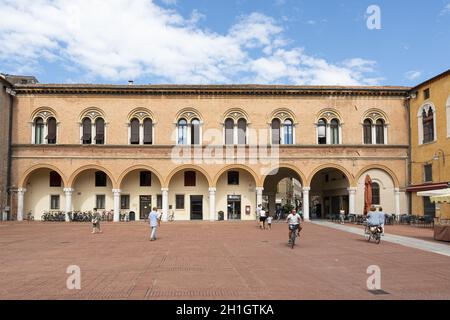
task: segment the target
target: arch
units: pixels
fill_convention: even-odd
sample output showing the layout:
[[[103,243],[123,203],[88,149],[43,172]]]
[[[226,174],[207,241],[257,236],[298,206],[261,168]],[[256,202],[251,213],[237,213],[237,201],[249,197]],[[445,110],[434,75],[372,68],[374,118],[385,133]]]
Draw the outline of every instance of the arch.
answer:
[[[163,185],[164,181],[163,177],[159,174],[160,173],[153,168],[153,167],[145,165],[136,165],[126,169],[119,177],[117,181],[118,190],[119,188],[120,190],[123,181],[129,173],[130,173],[137,170],[144,170],[149,171],[156,175],[161,185]]]
[[[355,179],[354,178],[352,174],[344,167],[340,165],[336,164],[330,164],[332,163],[328,164],[321,165],[313,170],[309,176],[307,181],[307,185],[310,186],[313,179],[316,174],[322,170],[327,169],[332,169],[330,168],[336,169],[342,172],[347,178],[350,187],[356,187]]]
[[[39,107],[41,108],[37,108],[31,115],[31,119],[30,117],[31,122],[33,122],[35,118],[40,117],[45,121],[47,121],[48,118],[53,117],[56,119],[57,119],[57,114],[55,110],[51,108],[47,107]]]
[[[198,110],[197,110],[193,108],[185,108],[181,110],[177,113],[174,123],[178,124],[178,121],[183,118],[189,123],[195,118],[199,119],[202,124],[203,122],[203,118]]]
[[[176,168],[172,170],[166,178],[164,182],[161,181],[161,185],[165,188],[169,188],[170,182],[175,175],[179,172],[185,170],[195,170],[200,172],[204,175],[208,182],[209,187],[212,187],[212,181],[210,176],[207,172],[206,170],[201,167],[195,165],[191,165],[187,164],[188,165],[183,165]]]
[[[421,119],[422,115],[424,109],[428,114],[429,109],[431,108],[433,112],[433,114],[436,114],[436,108],[433,102],[424,102],[426,103],[422,104],[418,110],[418,114],[417,115],[419,119],[420,117]]]
[[[363,113],[363,115],[361,118],[361,123],[364,123],[365,120],[368,119],[372,121],[372,123],[376,123],[376,121],[381,119],[384,120],[385,124],[385,125],[389,125],[389,119],[386,113],[383,111],[379,109],[375,108],[372,108]]]
[[[318,112],[318,113],[316,116],[316,122],[317,124],[320,119],[325,119],[328,124],[329,122],[330,124],[331,120],[336,119],[338,120],[340,124],[343,124],[343,118],[339,111],[335,109],[331,108],[325,108]]]
[[[132,110],[127,116],[128,124],[134,118],[138,119],[140,123],[144,123],[143,122],[146,118],[150,118],[154,124],[156,121],[154,115],[149,109],[145,108],[136,108]]]
[[[96,119],[100,117],[101,117],[104,119],[105,119],[105,115],[103,111],[100,109],[96,107],[89,107],[91,108],[84,109],[79,116],[80,122],[82,122],[84,118],[90,118],[92,122],[95,122]]]
[[[260,178],[251,168],[244,165],[238,164],[233,164],[225,167],[220,170],[215,176],[213,182],[212,187],[216,187],[218,181],[222,175],[224,173],[230,170],[237,169],[241,169],[248,172],[248,173],[252,175],[255,181],[256,187],[262,187],[263,185]]]
[[[360,170],[355,177],[356,183],[364,173],[370,170],[374,169],[378,169],[383,171],[388,174],[391,178],[394,184],[395,189],[396,188],[399,188],[400,186],[399,180],[394,171],[387,167],[383,165],[368,165]]]
[[[53,165],[49,164],[38,164],[33,166],[26,170],[22,176],[19,181],[18,187],[20,188],[24,188],[26,187],[26,183],[31,175],[36,171],[40,169],[47,169],[52,170],[56,172],[60,175],[64,187],[68,186],[67,180],[65,176],[60,169]]]
[[[300,182],[304,187],[307,182],[306,176],[304,175],[302,171],[298,170],[300,169],[294,165],[286,163],[281,163],[275,166],[274,166],[268,170],[262,175],[261,180],[262,178],[262,181],[263,185],[265,181],[269,174],[275,170],[285,168],[293,170],[300,178]]]
[[[75,181],[79,174],[87,170],[97,170],[105,172],[110,179],[112,183],[113,189],[119,189],[113,174],[107,169],[101,166],[97,165],[86,165],[79,168],[74,172],[71,175],[68,181],[68,182],[67,186],[71,188],[75,187],[73,185]]]
[[[283,124],[285,120],[290,119],[294,122],[293,123],[294,126],[298,124],[298,122],[295,113],[290,110],[291,109],[285,108],[278,108],[272,112],[267,120],[267,122],[271,124],[273,119],[278,118]]]
[[[224,121],[228,118],[229,118],[233,119],[236,124],[238,120],[242,118],[246,120],[248,125],[250,121],[250,118],[246,111],[240,108],[232,108],[228,110],[222,115],[222,120]]]

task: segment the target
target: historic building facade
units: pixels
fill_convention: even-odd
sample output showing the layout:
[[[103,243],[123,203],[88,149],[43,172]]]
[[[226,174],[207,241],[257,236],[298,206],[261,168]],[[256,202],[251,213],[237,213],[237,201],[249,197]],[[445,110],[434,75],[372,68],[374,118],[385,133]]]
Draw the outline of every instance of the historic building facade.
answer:
[[[275,209],[278,182],[287,177],[296,179],[302,187],[302,204],[305,217],[325,217],[342,209],[350,213],[363,213],[365,176],[369,173],[374,183],[374,202],[390,213],[408,213],[406,190],[408,183],[408,109],[405,103],[409,87],[334,87],[234,85],[230,86],[152,85],[145,86],[17,84],[14,89],[16,93],[12,123],[12,185],[15,191],[12,202],[12,217],[22,220],[30,210],[38,221],[45,211],[56,210],[65,211],[114,210],[114,220],[119,221],[119,212],[135,211],[137,220],[143,218],[151,207],[161,208],[165,218],[172,209],[176,220],[254,219],[256,204],[266,202],[271,212]]]
[[[441,189],[447,188],[450,178],[450,74],[450,70],[447,71],[417,86],[411,90],[410,103],[411,147],[411,186],[407,189],[412,194],[411,198],[412,204],[410,213],[418,215],[430,215],[450,219],[450,204],[436,205],[430,202],[430,198],[417,196],[417,192]]]

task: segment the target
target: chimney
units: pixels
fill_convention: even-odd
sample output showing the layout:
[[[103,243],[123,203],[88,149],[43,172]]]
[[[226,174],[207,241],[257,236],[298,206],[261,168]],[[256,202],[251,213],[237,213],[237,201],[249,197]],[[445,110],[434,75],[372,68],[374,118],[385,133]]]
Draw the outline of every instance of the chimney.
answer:
[[[133,85],[134,83],[134,81],[133,80],[129,80],[128,83],[128,85]]]

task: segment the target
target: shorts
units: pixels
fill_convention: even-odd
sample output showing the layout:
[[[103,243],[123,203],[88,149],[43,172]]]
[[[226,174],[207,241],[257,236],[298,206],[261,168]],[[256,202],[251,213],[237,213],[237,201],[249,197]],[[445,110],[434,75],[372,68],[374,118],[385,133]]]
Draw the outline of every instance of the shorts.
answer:
[[[289,224],[289,230],[294,230],[298,229],[299,225],[300,224]]]
[[[260,222],[265,222],[267,218],[268,217],[260,217]]]

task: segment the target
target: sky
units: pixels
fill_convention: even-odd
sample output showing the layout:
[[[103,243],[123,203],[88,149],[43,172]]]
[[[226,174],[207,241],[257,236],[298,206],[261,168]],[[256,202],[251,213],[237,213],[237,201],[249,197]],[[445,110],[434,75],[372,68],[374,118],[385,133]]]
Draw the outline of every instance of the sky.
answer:
[[[35,75],[41,83],[88,83],[125,84],[131,79],[136,84],[253,84],[332,85],[397,85],[414,86],[450,68],[450,0],[413,1],[409,0],[271,0],[20,0],[0,0],[0,73]]]

